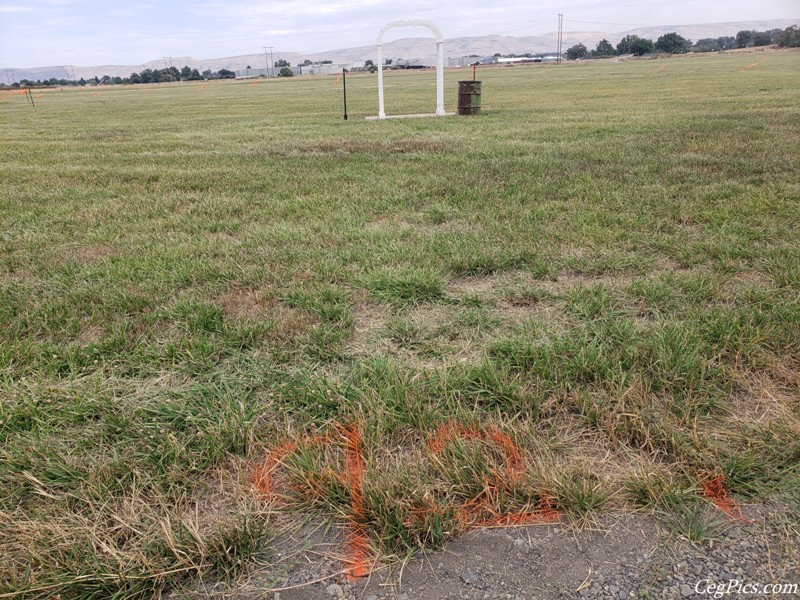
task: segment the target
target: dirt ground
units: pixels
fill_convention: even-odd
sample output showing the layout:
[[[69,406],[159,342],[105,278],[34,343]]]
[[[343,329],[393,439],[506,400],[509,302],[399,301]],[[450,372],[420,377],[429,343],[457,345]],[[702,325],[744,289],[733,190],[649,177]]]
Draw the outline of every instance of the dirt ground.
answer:
[[[453,541],[441,552],[426,551],[392,567],[378,565],[370,577],[348,582],[341,557],[347,544],[345,532],[334,528],[310,527],[275,540],[271,564],[254,571],[233,589],[209,586],[180,598],[223,597],[239,600],[326,600],[333,598],[376,600],[534,599],[599,598],[605,599],[714,597],[715,586],[724,586],[732,591],[724,597],[798,597],[796,585],[800,583],[800,538],[797,522],[787,518],[782,507],[758,505],[743,508],[747,522],[720,520],[722,528],[714,540],[694,545],[679,537],[656,517],[633,513],[607,515],[593,525],[579,529],[564,522],[549,525],[475,530]],[[780,585],[779,593],[764,593],[765,585]],[[756,585],[761,593],[751,593]]]

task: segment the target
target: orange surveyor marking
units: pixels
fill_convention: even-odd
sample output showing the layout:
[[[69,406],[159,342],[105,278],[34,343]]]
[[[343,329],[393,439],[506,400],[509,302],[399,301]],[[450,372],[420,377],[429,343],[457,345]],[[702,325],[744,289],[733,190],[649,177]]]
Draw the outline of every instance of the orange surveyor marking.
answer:
[[[204,90],[208,85],[209,84],[203,84],[199,89],[198,91]]]
[[[763,59],[755,63],[753,63],[742,68],[741,71],[745,71],[755,67],[759,65],[764,62],[767,59]]]
[[[351,496],[351,511],[349,517],[352,527],[349,539],[351,553],[347,561],[348,565],[348,579],[354,579],[368,575],[371,570],[370,550],[365,526],[366,522],[363,491],[364,463],[362,452],[362,443],[360,431],[357,426],[351,426],[342,432],[346,442],[346,472],[350,484]]]
[[[285,496],[289,483],[276,477],[276,471],[288,455],[303,448],[338,443],[344,449],[344,463],[340,474],[328,467],[322,471],[349,488],[350,504],[347,519],[351,529],[348,537],[347,578],[353,580],[371,573],[373,562],[369,539],[365,498],[363,489],[366,467],[363,452],[363,442],[360,428],[354,424],[346,425],[334,424],[327,433],[303,436],[301,440],[287,440],[273,447],[262,464],[254,469],[252,479],[254,488],[267,499],[280,502]],[[511,438],[496,427],[482,429],[474,424],[468,426],[446,422],[429,438],[428,451],[435,454],[443,451],[447,444],[458,438],[492,444],[500,450],[504,458],[504,469],[494,470],[484,483],[484,491],[455,511],[455,518],[460,529],[487,527],[499,527],[551,523],[559,520],[561,515],[548,495],[542,494],[534,510],[505,511],[497,508],[504,493],[521,481],[525,472],[523,454]],[[410,526],[423,522],[432,515],[453,514],[448,508],[443,514],[434,500],[423,499],[420,507],[411,511]],[[307,473],[307,491],[295,489],[299,493],[317,495],[322,491],[313,473]]]
[[[44,98],[45,96],[45,94],[39,94],[35,97],[38,99]]]
[[[444,425],[434,434],[429,442],[429,450],[433,453],[441,452],[449,441],[459,437],[469,440],[492,442],[502,450],[505,458],[505,474],[494,472],[494,481],[484,481],[484,498],[477,497],[464,505],[457,517],[461,523],[462,528],[477,527],[498,527],[514,525],[527,525],[539,523],[551,523],[559,520],[561,515],[553,506],[553,500],[545,495],[540,499],[539,504],[533,512],[522,510],[509,513],[505,512],[500,513],[492,508],[492,500],[497,497],[498,491],[509,484],[514,485],[520,482],[525,470],[521,451],[509,436],[495,427],[490,428],[486,433],[473,424],[468,427],[458,424],[449,423]]]
[[[704,496],[709,499],[722,511],[730,517],[734,519],[749,523],[750,521],[743,516],[741,509],[735,501],[729,497],[724,487],[724,479],[723,474],[719,473],[712,476],[705,481],[703,487]]]
[[[348,519],[351,529],[348,539],[350,552],[345,561],[348,565],[347,574],[348,579],[356,579],[367,575],[371,572],[372,563],[366,524],[363,490],[364,466],[360,429],[354,425],[347,427],[337,424],[332,432],[325,435],[308,436],[303,440],[304,445],[313,446],[323,445],[332,442],[334,432],[338,433],[345,446],[345,461],[343,478],[350,491],[351,503]],[[273,473],[285,457],[300,448],[300,443],[294,440],[288,440],[272,449],[263,465],[253,471],[253,483],[255,488],[268,499],[279,499],[281,491]]]
[[[339,72],[335,81],[333,84],[333,87],[337,86],[342,77],[342,72]]]

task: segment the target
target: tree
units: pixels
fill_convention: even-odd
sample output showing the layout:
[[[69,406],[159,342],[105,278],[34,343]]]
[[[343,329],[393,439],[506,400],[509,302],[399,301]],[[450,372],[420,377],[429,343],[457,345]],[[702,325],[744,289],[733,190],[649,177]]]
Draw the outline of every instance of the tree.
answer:
[[[365,61],[364,66],[366,67],[370,67],[374,66],[374,61],[370,59],[369,59]]]
[[[389,66],[392,64],[393,60],[389,58],[384,60],[384,65]]]
[[[190,81],[194,81],[201,80],[203,79],[202,75],[199,73],[197,69],[191,69],[191,70],[190,74],[188,78]]]
[[[659,51],[672,54],[685,53],[690,45],[687,40],[675,32],[671,32],[663,35],[658,38],[654,45],[654,48]]]
[[[800,47],[800,30],[796,25],[792,25],[784,30],[779,34],[776,37],[774,41],[780,47]]]
[[[320,61],[320,64],[333,64],[333,61],[331,60],[324,60]]]
[[[300,66],[308,66],[313,65],[313,62],[309,59],[305,59],[301,64],[300,62]]]
[[[567,59],[572,60],[576,60],[581,58],[587,55],[588,51],[585,45],[580,43],[571,47],[566,51],[566,55]]]
[[[235,72],[222,68],[218,73],[220,77],[221,78],[225,79],[230,78],[235,78]]]
[[[280,59],[274,62],[274,67],[279,68],[289,67],[291,66],[289,62],[284,59]]]
[[[641,38],[635,35],[627,35],[617,44],[617,54],[633,54],[640,56],[646,53],[652,52],[654,47],[652,40]]]
[[[183,79],[188,79],[191,74],[191,68],[186,65],[180,69],[180,77]]]
[[[294,74],[292,70],[287,66],[283,66],[280,70],[278,74],[278,77],[292,77]]]
[[[772,43],[772,36],[770,32],[764,31],[765,32],[753,31],[753,46],[758,47],[767,46]]]
[[[592,51],[593,56],[614,56],[616,53],[616,51],[611,43],[607,39],[603,39],[597,44],[596,49]]]
[[[753,32],[748,30],[742,30],[737,33],[736,38],[736,48],[744,48],[748,47],[752,45]]]

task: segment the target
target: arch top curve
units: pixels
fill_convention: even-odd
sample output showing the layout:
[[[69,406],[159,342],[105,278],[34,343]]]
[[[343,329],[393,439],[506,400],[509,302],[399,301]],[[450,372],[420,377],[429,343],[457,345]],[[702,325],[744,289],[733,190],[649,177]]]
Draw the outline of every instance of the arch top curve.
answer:
[[[436,43],[443,43],[444,39],[441,31],[433,22],[425,20],[415,20],[401,20],[390,22],[381,29],[377,39],[377,43],[380,47],[384,36],[387,31],[393,28],[402,27],[425,27],[432,31],[436,39]]]

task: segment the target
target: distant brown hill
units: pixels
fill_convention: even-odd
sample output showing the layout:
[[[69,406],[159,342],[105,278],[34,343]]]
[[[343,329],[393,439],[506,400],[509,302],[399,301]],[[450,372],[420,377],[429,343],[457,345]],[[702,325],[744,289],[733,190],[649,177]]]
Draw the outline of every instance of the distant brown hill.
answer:
[[[800,23],[800,18],[792,19],[782,19],[685,25],[671,25],[635,29],[616,33],[602,32],[564,32],[563,47],[567,48],[580,42],[591,48],[604,38],[615,44],[624,36],[630,34],[655,40],[664,33],[675,32],[690,40],[734,35],[741,30],[754,30],[765,31],[778,28],[782,29]],[[516,37],[494,35],[448,39],[445,43],[446,54],[452,56],[502,54],[556,52],[557,33],[548,33],[540,36]],[[376,50],[374,45],[370,45],[313,53],[287,52],[275,53],[273,59],[284,58],[294,65],[305,60],[331,60],[338,63],[362,63],[368,59],[375,59]],[[186,65],[199,70],[242,69],[249,65],[256,69],[266,66],[263,52],[222,58],[198,59],[190,57],[172,57],[172,64],[179,68]],[[402,38],[383,45],[383,56],[389,58],[419,58],[435,55],[435,45],[432,38]],[[163,58],[136,65],[116,65],[74,66],[75,78],[91,78],[106,75],[124,77],[147,68],[158,69],[165,67]],[[16,80],[27,79],[66,78],[64,66],[29,68],[0,67],[0,69],[14,69]]]

